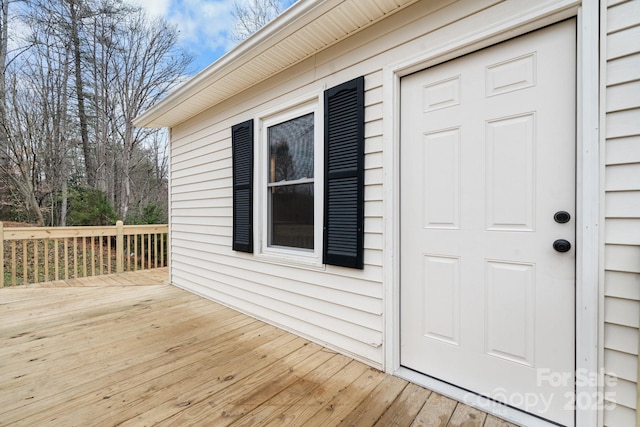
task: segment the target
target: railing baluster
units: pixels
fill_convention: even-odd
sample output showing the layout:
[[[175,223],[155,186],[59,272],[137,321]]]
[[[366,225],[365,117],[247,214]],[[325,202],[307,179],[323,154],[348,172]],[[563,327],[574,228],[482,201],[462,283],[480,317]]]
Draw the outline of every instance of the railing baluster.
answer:
[[[78,262],[77,245],[78,247],[77,241],[77,237],[73,236],[73,254],[74,274],[74,278],[78,278]]]
[[[140,269],[143,270],[144,270],[144,262],[145,258],[144,253],[145,253],[144,242],[144,233],[143,233],[141,234],[140,235]]]
[[[104,239],[103,235],[98,237],[99,241],[99,273],[100,275],[104,274],[104,254],[103,247]]]
[[[139,267],[140,269],[144,269],[145,261],[145,243],[144,234],[140,234],[139,236],[140,242],[140,263]]]
[[[69,257],[68,248],[68,239],[69,238],[65,237],[63,246],[64,252],[65,277],[65,281],[69,279],[69,260],[68,255]]]
[[[151,260],[150,254],[151,256],[150,236],[148,233],[145,236],[146,243],[145,252],[146,262],[145,269],[149,269],[151,268],[150,264]]]
[[[127,271],[131,271],[131,235],[127,235],[126,237],[127,241],[127,250],[126,254],[127,264]]]
[[[125,235],[123,222],[119,220],[116,223],[116,272],[120,273],[124,271],[124,237]]]
[[[32,239],[34,257],[33,255],[33,259],[34,269],[33,276],[33,282],[31,283],[38,283],[39,281],[39,258],[38,254],[39,250],[39,242],[36,238],[33,241]]]
[[[59,272],[59,239],[54,239],[54,264],[55,262],[54,268],[54,272],[55,276],[54,280],[56,280],[56,281],[60,279]]]
[[[82,277],[86,277],[88,275],[87,256],[87,252],[86,237],[81,237],[82,241]]]
[[[28,240],[24,239],[22,243],[22,249],[23,271],[23,285],[27,284],[28,276],[28,261],[27,263],[28,257],[28,249],[27,244]]]
[[[45,269],[44,280],[46,282],[48,282],[50,278],[49,265],[49,239],[47,238],[45,239],[44,240],[44,248],[43,252],[44,260],[44,271]]]
[[[137,234],[135,234],[133,235],[134,239],[134,271],[137,270],[138,264],[137,243]]]
[[[143,271],[146,267],[146,256],[147,250],[145,246],[145,241],[146,241],[144,232],[140,235],[141,245],[141,251],[140,255],[141,261],[141,268]]]
[[[90,260],[92,276],[96,276],[96,261],[95,256],[96,258],[95,252],[95,248],[96,248],[95,244],[95,240],[94,236],[90,236],[90,248],[91,256]]]
[[[17,258],[16,253],[16,243],[15,239],[12,243],[12,282],[11,282],[14,287],[17,283],[17,267],[16,262]]]
[[[112,265],[111,256],[112,252],[111,243],[111,236],[107,236],[107,264],[108,274],[112,274]]]

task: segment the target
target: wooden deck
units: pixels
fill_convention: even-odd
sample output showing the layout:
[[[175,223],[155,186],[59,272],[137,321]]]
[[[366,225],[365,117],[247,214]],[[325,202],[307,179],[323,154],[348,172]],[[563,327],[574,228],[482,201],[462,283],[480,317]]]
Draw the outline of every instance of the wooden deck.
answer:
[[[353,425],[362,426],[512,426],[506,422],[343,356],[320,346],[168,284],[166,268],[149,271],[45,283],[36,286],[0,289],[0,426],[108,426],[191,425],[214,426],[290,425],[301,426]]]

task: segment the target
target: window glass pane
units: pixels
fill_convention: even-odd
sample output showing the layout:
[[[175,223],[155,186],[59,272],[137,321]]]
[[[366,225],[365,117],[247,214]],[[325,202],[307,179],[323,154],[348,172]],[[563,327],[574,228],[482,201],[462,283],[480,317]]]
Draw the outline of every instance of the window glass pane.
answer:
[[[269,182],[290,181],[305,178],[313,178],[314,174],[313,144],[314,130],[314,120],[313,113],[305,115],[273,126],[268,128],[269,153]]]
[[[283,246],[310,249],[314,249],[314,189],[313,184],[297,184],[269,188],[269,196],[271,219],[269,241],[269,246]]]

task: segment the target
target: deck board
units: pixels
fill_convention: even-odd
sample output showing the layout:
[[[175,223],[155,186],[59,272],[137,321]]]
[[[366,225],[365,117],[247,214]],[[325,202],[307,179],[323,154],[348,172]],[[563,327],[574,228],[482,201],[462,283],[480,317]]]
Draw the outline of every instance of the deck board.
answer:
[[[266,425],[275,426],[281,426],[305,425],[305,421],[320,411],[323,406],[329,402],[339,393],[369,369],[368,367],[355,361],[351,360],[345,367],[330,377],[323,379],[321,386],[314,389],[292,405],[281,408],[280,413],[277,417],[270,419]]]
[[[405,386],[400,394],[375,424],[376,427],[382,427],[399,425],[406,426],[411,425],[419,412],[432,392],[417,385],[410,383]]]
[[[218,426],[289,425],[401,426],[420,425],[509,427],[513,425],[396,377],[390,376],[343,355],[168,284],[167,268],[123,274],[67,280],[0,289],[0,426],[66,426],[159,425],[163,426],[212,425]]]

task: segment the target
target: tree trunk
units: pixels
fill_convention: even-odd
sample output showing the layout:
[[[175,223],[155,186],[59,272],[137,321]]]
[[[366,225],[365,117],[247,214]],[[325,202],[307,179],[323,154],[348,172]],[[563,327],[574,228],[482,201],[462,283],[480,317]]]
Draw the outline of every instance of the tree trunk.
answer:
[[[63,227],[66,226],[66,218],[68,207],[68,185],[66,179],[62,183],[62,198],[60,212],[60,221],[59,225]]]
[[[82,62],[79,31],[79,20],[78,11],[76,7],[76,0],[69,0],[71,24],[71,35],[73,47],[75,74],[75,87],[78,106],[78,115],[80,126],[81,139],[84,158],[86,177],[88,187],[95,188],[95,180],[96,168],[93,159],[93,155],[89,141],[87,118],[85,106],[83,77],[82,76]]]
[[[6,66],[8,42],[8,31],[7,27],[8,23],[8,8],[9,0],[0,0],[0,68],[0,153],[0,161],[2,161],[3,157],[1,153],[6,149],[8,137],[7,133],[6,114]]]
[[[15,185],[21,194],[23,198],[27,208],[31,213],[35,215],[36,223],[39,226],[44,226],[44,217],[41,210],[38,202],[35,196],[33,185],[29,179],[25,179],[20,181],[12,177]],[[25,173],[21,166],[21,174],[24,179],[24,177]]]
[[[29,208],[36,216],[36,226],[44,226],[44,217],[41,210],[38,202],[36,199],[33,189],[28,193],[27,201]]]
[[[122,164],[122,193],[120,196],[120,214],[122,219],[125,220],[128,213],[128,209],[131,195],[131,162],[132,158],[134,141],[133,138],[133,127],[130,121],[127,120],[125,124],[125,129],[123,141]]]

